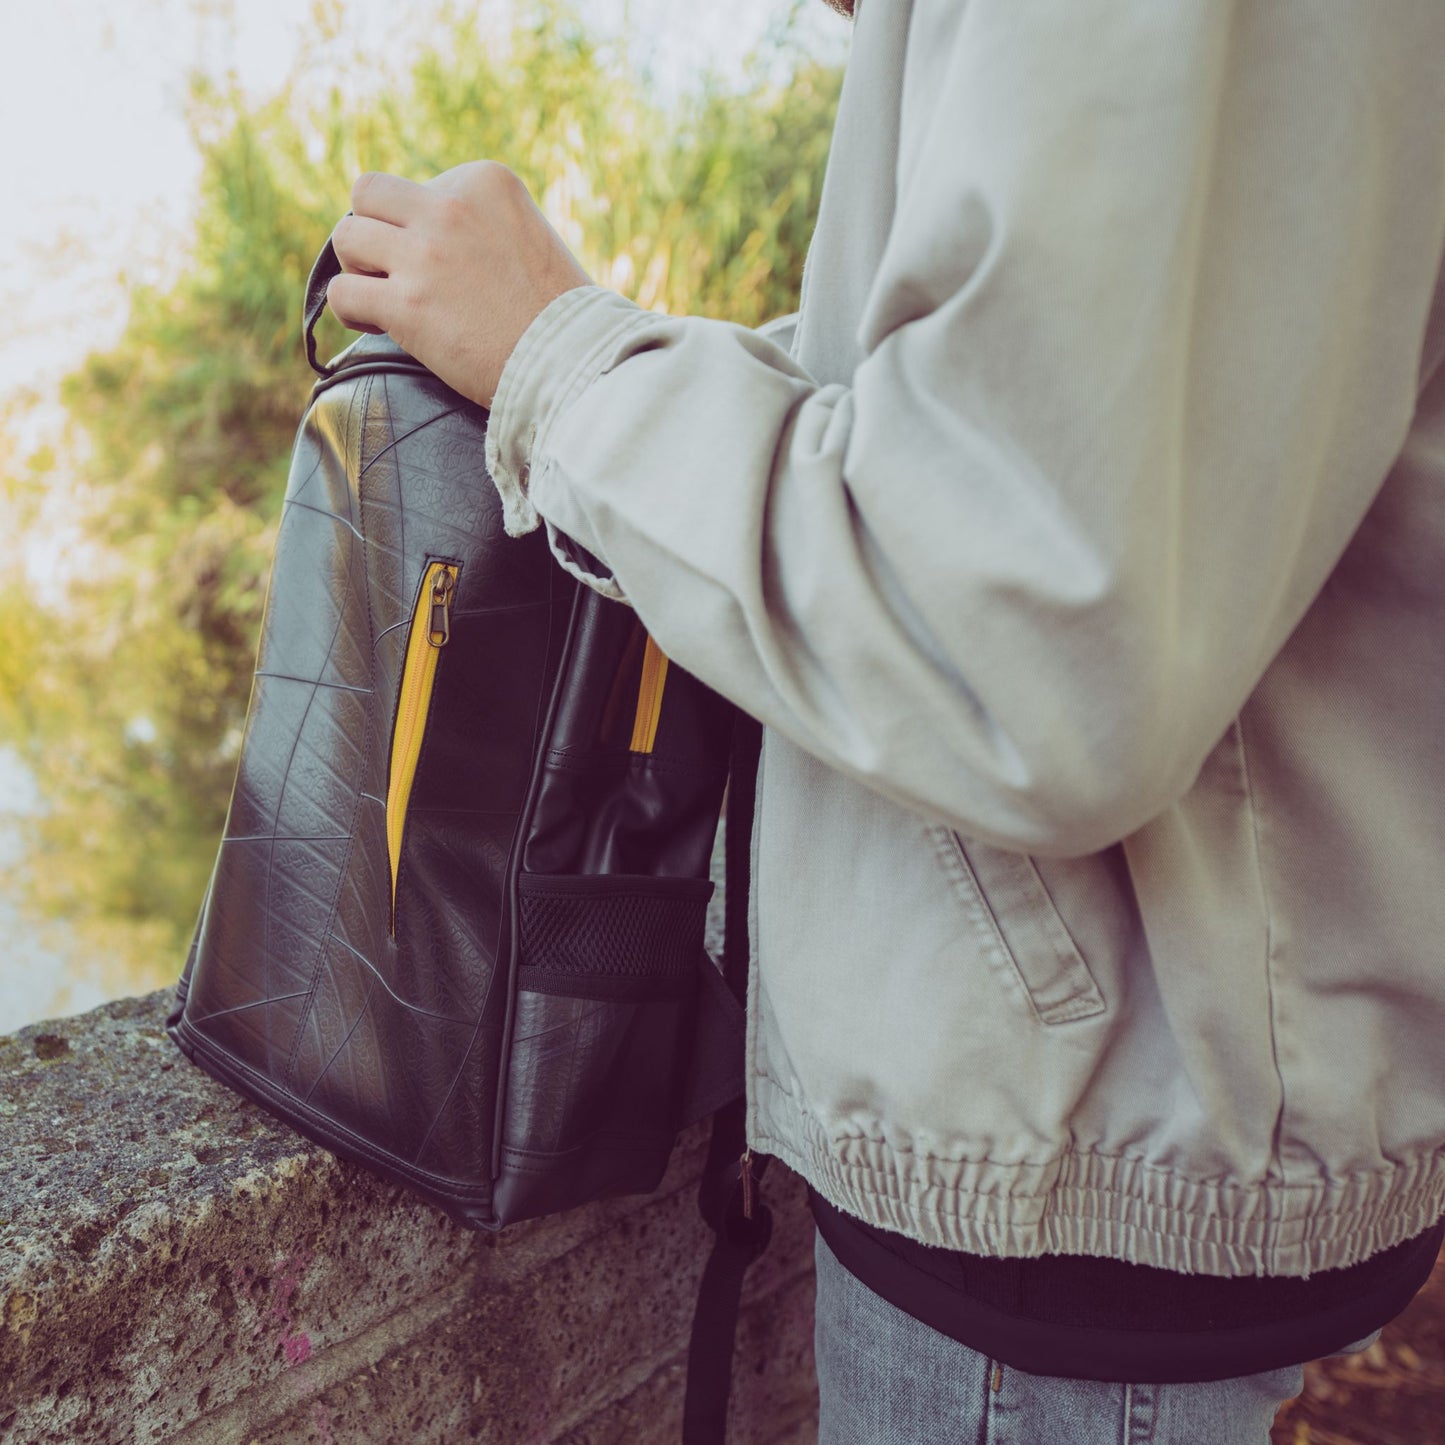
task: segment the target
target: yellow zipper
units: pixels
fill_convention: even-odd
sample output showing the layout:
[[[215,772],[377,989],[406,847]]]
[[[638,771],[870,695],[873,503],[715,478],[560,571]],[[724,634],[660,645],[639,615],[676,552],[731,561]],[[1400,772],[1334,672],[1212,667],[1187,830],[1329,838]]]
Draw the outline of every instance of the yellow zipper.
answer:
[[[453,563],[429,562],[418,594],[404,657],[399,699],[393,732],[386,812],[387,837],[390,863],[392,932],[395,936],[396,889],[402,838],[407,808],[422,745],[434,681],[441,649],[449,641],[452,603],[458,569]]]
[[[649,753],[653,750],[660,714],[668,660],[649,635],[645,645],[638,699],[630,748],[633,752]]]

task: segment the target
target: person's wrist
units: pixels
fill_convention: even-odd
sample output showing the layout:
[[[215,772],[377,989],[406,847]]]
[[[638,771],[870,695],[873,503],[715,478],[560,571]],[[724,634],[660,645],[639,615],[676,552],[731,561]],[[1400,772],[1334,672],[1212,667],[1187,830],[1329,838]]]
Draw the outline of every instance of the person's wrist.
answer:
[[[540,428],[575,378],[575,372],[595,346],[590,327],[582,327],[582,336],[552,357],[543,356],[555,331],[567,327],[570,317],[594,304],[606,313],[615,305],[630,307],[614,292],[591,282],[559,291],[534,317],[518,339],[501,370],[491,404],[485,447],[485,465],[503,501],[504,527],[509,535],[517,536],[534,530],[541,521],[527,494],[532,450]]]
[[[471,398],[489,410],[493,408],[503,372],[521,341],[538,317],[559,297],[572,290],[594,284],[580,268],[573,267],[539,285],[533,293],[530,306],[511,327],[511,343],[499,366],[494,362],[485,367]],[[496,366],[495,373],[491,369],[492,364]]]

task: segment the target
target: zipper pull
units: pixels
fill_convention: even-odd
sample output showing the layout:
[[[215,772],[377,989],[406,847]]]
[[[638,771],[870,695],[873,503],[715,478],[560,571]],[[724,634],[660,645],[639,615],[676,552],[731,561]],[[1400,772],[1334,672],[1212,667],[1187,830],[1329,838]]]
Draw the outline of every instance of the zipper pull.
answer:
[[[450,571],[442,567],[433,580],[431,592],[428,640],[431,645],[438,649],[446,645],[450,634],[450,614],[455,581]]]
[[[740,1171],[742,1190],[742,1209],[744,1218],[749,1220],[753,1218],[754,1196],[754,1182],[752,1172],[752,1153],[749,1145],[745,1150],[740,1160]]]

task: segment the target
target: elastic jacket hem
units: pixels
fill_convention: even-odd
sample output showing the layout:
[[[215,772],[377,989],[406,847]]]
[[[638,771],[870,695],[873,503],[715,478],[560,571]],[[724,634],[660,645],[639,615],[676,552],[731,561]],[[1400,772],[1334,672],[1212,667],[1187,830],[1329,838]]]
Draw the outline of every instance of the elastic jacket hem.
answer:
[[[1401,1163],[1388,1173],[1296,1182],[1242,1183],[1192,1180],[1138,1159],[1078,1152],[1039,1162],[1010,1163],[930,1156],[864,1137],[830,1138],[821,1122],[767,1076],[753,1073],[749,1144],[793,1168],[836,1207],[875,1226],[942,1248],[1004,1258],[1069,1253],[1109,1257],[1190,1274],[1307,1276],[1319,1270],[1349,1266],[1423,1232],[1445,1215],[1445,1156],[1437,1153]]]

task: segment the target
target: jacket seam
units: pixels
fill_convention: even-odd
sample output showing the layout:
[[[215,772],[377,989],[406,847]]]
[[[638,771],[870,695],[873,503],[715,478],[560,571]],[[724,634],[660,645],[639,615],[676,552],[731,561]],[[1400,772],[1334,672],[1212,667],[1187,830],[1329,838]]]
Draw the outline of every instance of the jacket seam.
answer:
[[[1219,1181],[1197,1178],[1131,1156],[1090,1151],[1069,1150],[1044,1161],[1012,1161],[977,1155],[954,1158],[924,1154],[888,1145],[893,1154],[950,1165],[985,1165],[996,1168],[1018,1170],[1048,1170],[1072,1158],[1123,1164],[1141,1172],[1162,1177],[1189,1187],[1254,1194],[1262,1188],[1261,1184],[1239,1181]],[[949,1194],[994,1197],[997,1191],[977,1187],[933,1182],[928,1187]],[[1116,1186],[1078,1183],[1064,1186],[1070,1193],[1113,1197],[1121,1193]],[[851,1183],[857,1191],[878,1199],[892,1201],[899,1197],[864,1181],[856,1180]],[[1316,1186],[1302,1183],[1269,1186],[1285,1190],[1306,1191]],[[1031,1191],[1014,1196],[1028,1201],[1036,1197]],[[843,1167],[851,1171],[865,1166],[844,1163]],[[776,1143],[786,1142],[764,1132],[764,1136]]]
[[[1305,1181],[1290,1183],[1283,1179],[1231,1180],[1189,1175],[1168,1166],[1155,1164],[1135,1155],[1072,1147],[1042,1159],[1006,1160],[985,1154],[939,1155],[894,1142],[880,1135],[861,1133],[834,1137],[833,1144],[844,1146],[860,1143],[887,1149],[891,1154],[948,1165],[969,1165],[980,1164],[1009,1169],[1050,1169],[1070,1158],[1122,1163],[1146,1172],[1203,1188],[1257,1191],[1264,1187],[1295,1191],[1309,1191],[1319,1187],[1316,1183]],[[816,1118],[801,1102],[799,1098],[753,1059],[754,1076],[783,1096],[794,1109]],[[1385,1169],[1331,1173],[1328,1182],[1337,1185],[1373,1180],[1387,1174],[1399,1174],[1400,1165]],[[1078,1185],[1068,1187],[1086,1191],[1114,1192],[1106,1186]],[[892,1198],[878,1191],[879,1198]],[[867,1166],[844,1165],[850,1169]],[[783,1142],[768,1134],[776,1142]]]
[[[1191,1177],[1165,1167],[1140,1161],[1131,1156],[1088,1151],[1067,1151],[1042,1164],[1026,1161],[1002,1161],[983,1156],[943,1160],[938,1162],[965,1164],[983,1164],[1006,1169],[1035,1169],[1046,1168],[1071,1157],[1084,1161],[1097,1160],[1130,1164],[1141,1172],[1160,1176],[1184,1186],[1242,1193],[1261,1198],[1265,1190],[1300,1193],[1317,1191],[1320,1186],[1313,1184],[1219,1182]],[[849,1164],[834,1157],[830,1160],[849,1174],[849,1187],[858,1193],[891,1203],[901,1202],[901,1197],[855,1176],[861,1166]],[[1117,1199],[1123,1193],[1117,1186],[1070,1182],[1062,1187],[1069,1195],[1098,1196]],[[995,1189],[933,1182],[928,1187],[944,1194],[991,1198],[999,1197]],[[759,1141],[781,1146],[788,1153],[798,1152],[787,1141],[763,1129],[757,1136]],[[1317,1211],[1314,1217],[1324,1219],[1348,1217],[1353,1211],[1333,1209]],[[1175,1238],[1165,1231],[1149,1230],[1144,1225],[1133,1225],[1135,1229],[1164,1238]],[[1036,1199],[1034,1194],[1026,1192],[1011,1197],[1028,1202]],[[1439,1151],[1432,1151],[1421,1160],[1437,1158]],[[897,1155],[911,1152],[887,1146]],[[1368,1181],[1381,1176],[1366,1174],[1360,1177]],[[777,1157],[778,1150],[770,1148],[769,1153]],[[939,1156],[915,1155],[934,1160]]]
[[[745,1136],[750,1142],[765,1135],[760,1125],[761,1112],[756,1085],[758,1080],[773,1081],[759,1060],[760,1045],[761,963],[759,942],[762,934],[761,919],[761,894],[759,884],[762,830],[761,824],[766,771],[767,728],[763,727],[760,734],[757,765],[754,780],[754,801],[749,853],[749,895],[746,926],[749,967],[745,1014],[744,1053],[747,1072],[745,1103]]]
[[[1003,1160],[984,1154],[942,1156],[893,1142],[882,1136],[861,1133],[841,1136],[831,1141],[838,1145],[862,1143],[884,1148],[894,1155],[952,1165],[984,1164],[996,1167],[1016,1169],[1050,1169],[1071,1157],[1125,1163],[1145,1171],[1204,1187],[1249,1190],[1259,1189],[1260,1182],[1229,1182],[1189,1176],[1167,1166],[1153,1164],[1137,1156],[1071,1148],[1040,1160]],[[816,1118],[791,1091],[754,1061],[755,1078],[767,1083],[787,1100],[794,1109]],[[1283,1187],[1306,1189],[1314,1186],[1302,1183]],[[1098,1188],[1098,1186],[1076,1186],[1082,1188]],[[892,1197],[879,1193],[878,1197]],[[1359,1177],[1375,1177],[1368,1174]]]
[[[1244,732],[1244,716],[1242,710],[1234,719],[1234,724],[1250,822],[1260,900],[1265,927],[1264,970],[1266,989],[1271,1060],[1279,1086],[1279,1101],[1271,1137],[1265,1180],[1282,1188],[1289,1188],[1282,1156],[1282,1139],[1287,1102],[1285,1081],[1279,1053],[1278,1028],[1279,1024],[1275,974],[1275,935],[1260,832],[1258,802],[1253,784]],[[1278,1221],[1269,1218],[1269,1200],[1267,1194],[1262,1202],[1265,1213],[1265,1250],[1272,1263],[1278,1246]]]

